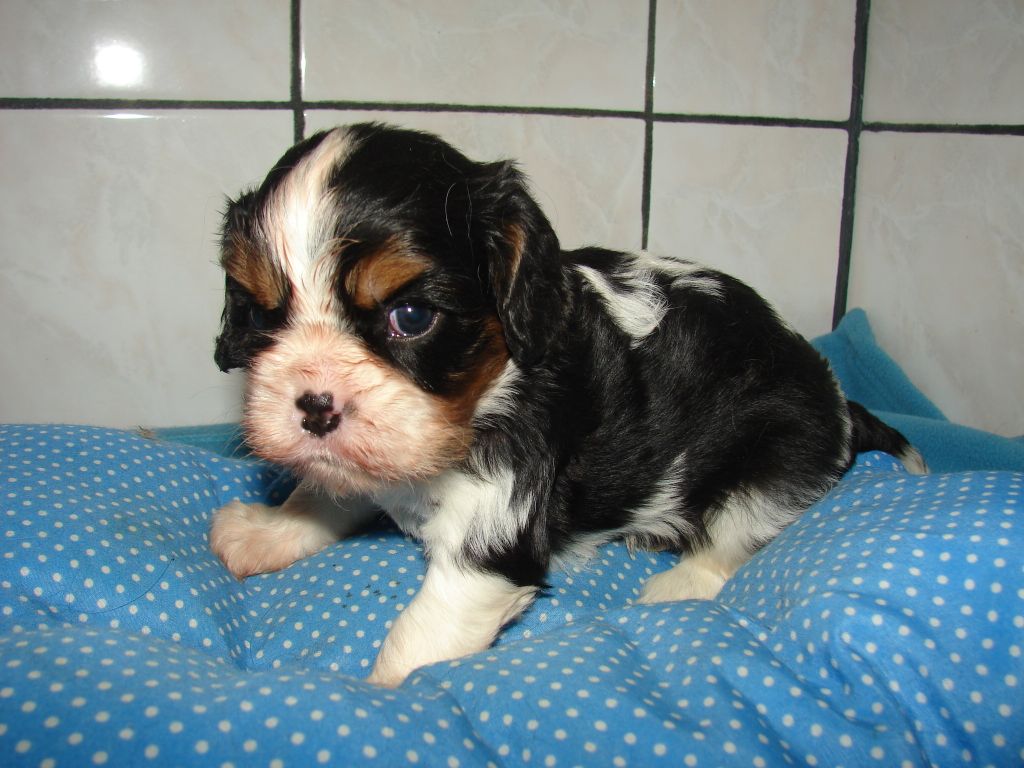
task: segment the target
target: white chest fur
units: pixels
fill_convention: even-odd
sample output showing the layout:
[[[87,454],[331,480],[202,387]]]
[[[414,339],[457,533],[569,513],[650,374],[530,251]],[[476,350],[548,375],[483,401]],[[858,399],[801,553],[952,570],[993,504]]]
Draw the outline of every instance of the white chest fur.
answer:
[[[431,480],[420,484],[393,488],[375,494],[374,501],[387,512],[403,531],[423,541],[430,555],[443,554],[453,557],[464,551],[483,552],[490,548],[513,543],[527,522],[527,504],[515,503],[513,493],[514,474],[509,469],[490,475],[478,475],[459,470],[451,470]]]

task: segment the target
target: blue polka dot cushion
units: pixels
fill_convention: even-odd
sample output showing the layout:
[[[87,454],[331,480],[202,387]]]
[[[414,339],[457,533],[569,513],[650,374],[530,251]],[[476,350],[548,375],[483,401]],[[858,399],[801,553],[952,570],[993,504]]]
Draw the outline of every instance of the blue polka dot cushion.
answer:
[[[282,572],[236,582],[211,553],[205,538],[212,511],[233,498],[279,503],[290,490],[289,479],[265,465],[127,433],[90,427],[0,427],[0,493],[4,520],[0,562],[0,766],[537,765],[547,766],[1014,765],[1024,760],[1024,537],[1021,519],[1022,475],[1007,471],[911,476],[884,454],[866,454],[838,487],[745,566],[714,601],[634,606],[643,579],[669,566],[672,558],[608,545],[592,560],[552,574],[550,590],[484,654],[419,670],[397,691],[380,690],[362,682],[388,627],[416,590],[425,568],[420,547],[386,527],[338,544]]]

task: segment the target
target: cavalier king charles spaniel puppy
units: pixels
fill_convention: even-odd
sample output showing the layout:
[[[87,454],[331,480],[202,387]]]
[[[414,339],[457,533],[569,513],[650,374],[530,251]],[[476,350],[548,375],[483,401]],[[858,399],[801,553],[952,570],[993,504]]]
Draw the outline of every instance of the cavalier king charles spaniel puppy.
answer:
[[[379,652],[369,681],[394,687],[420,666],[479,652],[543,590],[549,569],[615,538],[637,547],[669,549],[682,555],[677,565],[647,581],[640,602],[713,598],[737,569],[839,481],[860,450],[881,449],[898,456],[912,471],[925,471],[921,457],[901,435],[843,396],[826,362],[751,288],[725,274],[674,256],[615,252],[594,246],[566,252],[512,162],[476,163],[434,135],[377,124],[358,124],[315,134],[287,151],[258,187],[230,202],[224,218],[221,261],[226,274],[226,304],[214,358],[221,369],[245,368],[244,434],[256,455],[292,470],[301,483],[280,508],[234,502],[216,512],[210,534],[211,547],[237,578],[284,568],[348,535],[385,511],[404,532],[422,541],[429,564],[420,591],[395,621]]]

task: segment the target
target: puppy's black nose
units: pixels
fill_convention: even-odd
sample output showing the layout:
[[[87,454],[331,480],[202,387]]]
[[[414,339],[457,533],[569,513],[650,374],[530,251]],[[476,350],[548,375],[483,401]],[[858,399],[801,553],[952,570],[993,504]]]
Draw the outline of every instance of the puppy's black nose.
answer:
[[[297,407],[306,414],[301,421],[302,428],[320,439],[338,427],[341,414],[333,410],[333,397],[331,393],[326,393],[315,394],[311,392],[306,392],[296,400]]]

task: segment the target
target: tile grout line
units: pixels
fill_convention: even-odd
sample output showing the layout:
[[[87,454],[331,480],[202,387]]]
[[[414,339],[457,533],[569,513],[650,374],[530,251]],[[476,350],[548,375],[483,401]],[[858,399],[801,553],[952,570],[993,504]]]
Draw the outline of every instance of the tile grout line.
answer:
[[[847,128],[848,142],[844,173],[843,195],[841,204],[837,267],[832,322],[833,329],[837,327],[847,310],[850,271],[852,262],[853,230],[855,213],[860,144],[860,138],[864,127],[863,118],[863,107],[870,9],[870,0],[857,0],[855,22],[855,32],[852,68],[850,109]]]
[[[404,112],[531,115],[578,118],[630,119],[660,123],[727,125],[742,125],[760,127],[835,129],[849,131],[850,120],[717,114],[647,112],[642,110],[589,109],[591,108],[411,102],[395,102],[276,100],[239,100],[79,97],[0,97],[0,111],[71,111],[93,109],[111,109],[225,111],[252,110],[256,111],[335,110],[385,111]],[[861,123],[861,132],[1013,136],[1024,136],[1024,123],[924,123],[874,121]]]
[[[290,104],[293,114],[293,139],[296,144],[305,137],[305,111],[303,99],[303,69],[303,56],[301,26],[301,0],[290,0]]]
[[[651,199],[652,195],[654,121],[654,94],[657,0],[649,0],[647,48],[644,89],[644,138],[641,201],[641,249],[647,250],[649,242]]]
[[[979,123],[975,124],[953,123],[903,123],[879,121],[863,122],[863,131],[875,133],[899,133],[944,134],[1012,136],[1024,136],[1024,124],[987,124]]]

